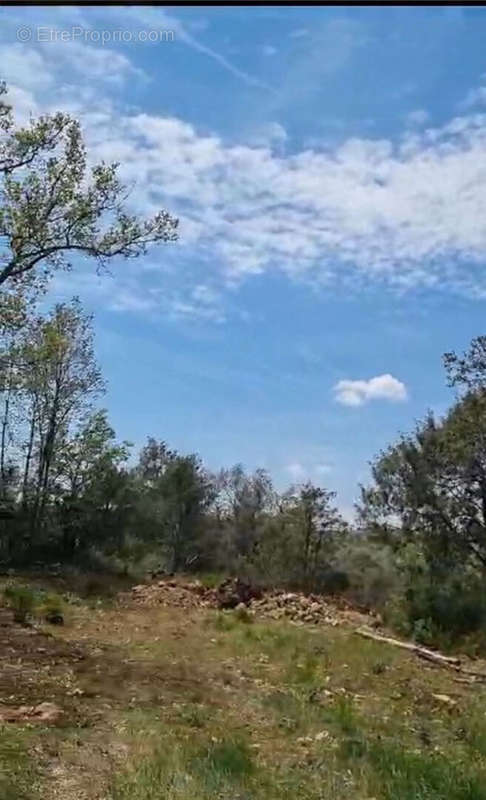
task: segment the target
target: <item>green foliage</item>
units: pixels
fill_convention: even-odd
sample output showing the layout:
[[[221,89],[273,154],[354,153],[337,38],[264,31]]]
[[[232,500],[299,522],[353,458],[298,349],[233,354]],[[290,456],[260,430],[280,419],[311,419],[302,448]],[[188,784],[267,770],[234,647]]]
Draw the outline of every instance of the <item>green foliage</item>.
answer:
[[[389,604],[391,598],[402,591],[403,579],[397,566],[395,554],[387,544],[378,544],[362,536],[349,536],[336,551],[333,562],[336,569],[347,577],[347,582],[342,591],[352,600],[362,606],[383,611]]]
[[[37,596],[35,591],[28,586],[16,585],[9,585],[4,590],[4,598],[7,604],[13,611],[15,621],[21,624],[25,624],[33,614],[35,608],[37,603]]]
[[[51,621],[55,619],[63,619],[65,611],[65,604],[62,597],[58,594],[53,592],[48,592],[41,598],[38,609],[38,612],[45,621]]]
[[[484,582],[486,566],[486,358],[486,337],[477,337],[462,358],[450,352],[444,358],[450,384],[458,387],[462,392],[445,417],[438,421],[430,413],[412,434],[404,435],[377,458],[372,467],[374,485],[362,491],[362,520],[377,540],[386,541],[391,549],[400,578],[399,597],[393,598],[390,619],[402,619],[401,626],[421,641],[446,645],[477,632],[486,633],[486,607],[484,597]]]
[[[427,575],[410,585],[406,591],[408,617],[412,626],[412,631],[417,639],[429,643],[439,641],[451,643],[467,635],[486,628],[486,600],[483,581],[477,574],[445,574],[442,580]]]
[[[43,591],[27,585],[12,583],[5,587],[3,594],[4,600],[7,606],[13,610],[15,621],[19,623],[24,624],[35,618],[45,621],[49,621],[56,617],[64,617],[64,612],[65,604],[62,597],[58,593]]]
[[[227,576],[223,573],[202,572],[198,574],[198,579],[205,588],[212,589],[217,587]]]
[[[101,269],[115,256],[134,257],[145,253],[149,244],[176,240],[177,221],[163,209],[146,221],[128,213],[125,204],[127,191],[117,176],[118,164],[99,164],[89,168],[79,123],[67,114],[57,113],[31,120],[27,127],[16,128],[10,107],[2,100],[0,111],[0,173],[2,200],[0,208],[0,232],[4,245],[0,266],[0,283],[44,290],[52,271],[70,266],[69,258],[76,254],[94,258]]]
[[[160,543],[166,568],[171,572],[187,569],[199,561],[200,550],[199,541],[201,534],[204,514],[211,504],[213,497],[213,487],[211,481],[200,460],[196,455],[183,456],[168,449],[164,442],[157,443],[154,439],[150,439],[142,450],[135,474],[138,495],[135,516],[136,523],[144,527],[146,539]]]

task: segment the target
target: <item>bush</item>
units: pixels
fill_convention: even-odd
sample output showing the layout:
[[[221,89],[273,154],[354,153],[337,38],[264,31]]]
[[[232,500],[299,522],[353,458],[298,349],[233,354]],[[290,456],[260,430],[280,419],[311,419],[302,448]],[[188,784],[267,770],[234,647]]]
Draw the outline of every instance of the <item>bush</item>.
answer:
[[[486,599],[483,582],[479,576],[468,574],[457,576],[444,575],[441,579],[426,573],[419,579],[415,578],[414,582],[406,590],[405,597],[408,616],[412,631],[419,640],[428,643],[441,640],[446,644],[486,628]]]
[[[32,616],[36,605],[37,600],[35,591],[28,586],[13,585],[5,587],[4,596],[6,603],[13,611],[15,621],[21,624],[26,624],[30,616]]]
[[[61,597],[55,593],[47,593],[41,601],[38,611],[39,613],[45,621],[55,624],[63,624],[64,618],[64,603]]]
[[[338,551],[334,560],[334,575],[341,580],[343,588],[350,600],[365,607],[382,611],[393,595],[400,594],[402,590],[402,583],[400,575],[396,567],[393,554],[390,548],[384,545],[378,545],[364,538],[350,537],[347,541]],[[348,586],[344,589],[344,581],[339,577],[345,574]]]

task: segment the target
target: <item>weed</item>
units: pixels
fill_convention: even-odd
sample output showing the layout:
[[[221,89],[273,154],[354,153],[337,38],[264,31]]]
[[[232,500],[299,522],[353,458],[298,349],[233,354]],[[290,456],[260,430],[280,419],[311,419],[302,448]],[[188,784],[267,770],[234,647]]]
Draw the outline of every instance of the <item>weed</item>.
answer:
[[[236,618],[229,612],[219,612],[215,615],[210,617],[210,624],[217,630],[226,632],[234,629],[237,623]]]
[[[317,671],[320,663],[315,654],[309,651],[302,652],[301,648],[296,648],[291,655],[286,674],[287,681],[292,684],[304,685],[315,684],[317,677]]]
[[[238,780],[253,773],[254,767],[251,751],[246,741],[241,738],[233,738],[210,744],[196,759],[195,764],[206,776],[206,780],[234,780]]]
[[[233,613],[237,621],[247,624],[253,623],[254,619],[253,615],[250,612],[246,607],[237,607]]]
[[[181,711],[179,717],[182,722],[192,728],[203,728],[207,724],[208,718],[208,708],[202,705],[187,705]]]
[[[333,708],[332,713],[335,721],[338,725],[343,733],[350,735],[355,733],[357,729],[357,719],[352,700],[345,696],[339,696],[336,701]]]

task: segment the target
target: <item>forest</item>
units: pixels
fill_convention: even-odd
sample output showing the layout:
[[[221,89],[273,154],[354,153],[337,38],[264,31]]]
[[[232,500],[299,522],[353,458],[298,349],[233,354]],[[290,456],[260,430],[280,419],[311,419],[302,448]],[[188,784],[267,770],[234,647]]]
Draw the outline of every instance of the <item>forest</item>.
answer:
[[[215,473],[207,469],[197,453],[179,453],[155,431],[139,452],[116,436],[103,403],[105,384],[96,359],[92,320],[77,298],[47,308],[51,280],[56,272],[75,270],[85,258],[101,273],[119,259],[143,257],[151,247],[168,246],[179,237],[177,221],[166,209],[145,220],[128,211],[126,188],[118,178],[118,164],[91,164],[78,121],[63,113],[42,116],[21,127],[15,123],[5,84],[0,87],[0,102],[0,560],[3,573],[20,569],[97,570],[107,576],[118,573],[137,576],[184,573],[240,577],[258,585],[343,596],[359,606],[379,612],[390,627],[418,641],[444,647],[460,645],[476,653],[486,648],[486,336],[477,335],[465,354],[444,353],[444,379],[451,388],[451,407],[441,419],[424,409],[424,419],[377,456],[371,466],[371,482],[361,490],[354,524],[342,519],[334,492],[308,482],[279,493],[264,468],[249,474],[240,463]]]

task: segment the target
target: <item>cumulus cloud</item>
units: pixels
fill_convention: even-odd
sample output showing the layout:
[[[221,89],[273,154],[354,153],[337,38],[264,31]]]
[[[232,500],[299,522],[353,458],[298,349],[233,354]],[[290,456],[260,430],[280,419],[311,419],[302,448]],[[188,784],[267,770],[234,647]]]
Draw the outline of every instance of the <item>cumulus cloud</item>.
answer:
[[[337,402],[349,406],[360,406],[372,400],[378,399],[382,399],[394,402],[403,401],[407,399],[407,393],[405,385],[390,374],[385,374],[366,380],[341,380],[335,385],[334,390]]]

